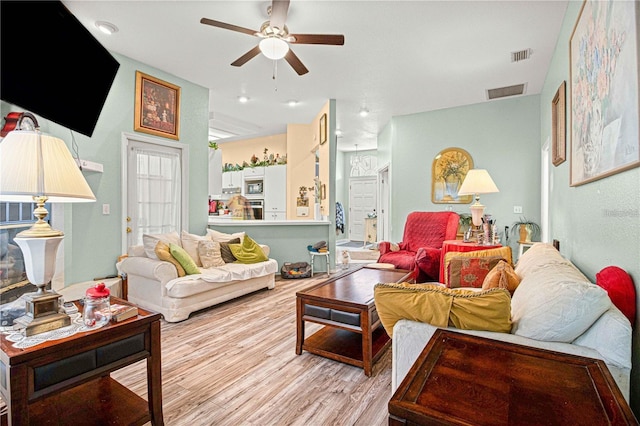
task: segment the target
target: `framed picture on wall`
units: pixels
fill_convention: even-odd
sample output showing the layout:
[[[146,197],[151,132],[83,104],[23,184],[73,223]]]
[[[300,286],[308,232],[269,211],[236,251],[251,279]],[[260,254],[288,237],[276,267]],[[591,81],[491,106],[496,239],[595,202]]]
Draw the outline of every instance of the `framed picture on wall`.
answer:
[[[154,135],[179,140],[179,134],[180,102],[180,87],[156,78],[136,70],[135,104],[134,109],[134,130]]]
[[[570,186],[576,186],[591,182],[640,165],[640,143],[638,81],[638,2],[586,0],[583,4],[570,39],[570,136],[571,153],[570,158]]]
[[[469,153],[463,149],[459,148],[447,148],[438,153],[434,159],[432,165],[432,191],[431,198],[433,203],[471,203],[473,196],[469,195],[462,196],[458,195],[458,191],[469,170],[473,168],[473,161]]]
[[[552,163],[557,166],[566,161],[566,141],[565,137],[566,133],[566,128],[565,124],[566,116],[565,100],[566,92],[566,82],[563,81],[556,93],[552,101]]]
[[[322,144],[326,143],[327,139],[327,117],[326,113],[321,116],[319,124],[319,143]]]

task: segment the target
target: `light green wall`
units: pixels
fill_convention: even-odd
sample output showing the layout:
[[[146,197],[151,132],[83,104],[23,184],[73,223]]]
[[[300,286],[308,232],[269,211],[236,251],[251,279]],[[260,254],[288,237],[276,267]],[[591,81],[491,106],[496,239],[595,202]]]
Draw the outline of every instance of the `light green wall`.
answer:
[[[570,155],[570,136],[567,134],[567,161],[556,167],[551,166],[550,221],[551,238],[559,240],[561,253],[570,259],[591,280],[595,283],[595,275],[604,267],[614,265],[626,270],[632,276],[636,289],[636,307],[640,305],[640,167],[576,187],[569,187]],[[583,2],[569,2],[562,28],[541,96],[541,130],[540,145],[551,135],[551,102],[559,86],[564,79],[569,85],[569,41]],[[630,405],[636,416],[640,418],[640,322],[636,314],[633,339]],[[570,90],[567,86],[567,114],[569,114]]]
[[[431,200],[432,163],[436,155],[445,148],[456,147],[466,150],[472,157],[475,168],[486,168],[499,189],[499,193],[482,195],[480,200],[486,207],[485,213],[492,214],[502,232],[522,215],[513,213],[513,205],[523,206],[523,215],[540,224],[540,116],[539,96],[525,96],[472,105],[402,116],[394,117],[385,130],[384,150],[390,154],[381,154],[381,158],[390,158],[391,214],[391,241],[401,241],[407,215],[413,211],[441,211],[450,209],[460,213],[469,213],[469,204],[435,204]]]
[[[189,195],[190,213],[189,218],[190,232],[203,234],[207,224],[208,146],[208,89],[186,81],[118,54],[112,54],[121,64],[93,134],[90,138],[75,132],[71,134],[70,130],[37,116],[42,132],[62,138],[70,149],[74,138],[78,148],[80,158],[104,165],[104,173],[85,171],[84,175],[98,200],[94,203],[67,204],[64,208],[65,285],[116,274],[115,264],[121,253],[122,206],[121,199],[121,141],[123,132],[133,133],[135,74],[138,70],[181,87],[180,143],[188,144],[190,152]],[[11,111],[22,111],[22,109],[2,102],[2,116]],[[102,204],[110,204],[111,215],[102,215]]]

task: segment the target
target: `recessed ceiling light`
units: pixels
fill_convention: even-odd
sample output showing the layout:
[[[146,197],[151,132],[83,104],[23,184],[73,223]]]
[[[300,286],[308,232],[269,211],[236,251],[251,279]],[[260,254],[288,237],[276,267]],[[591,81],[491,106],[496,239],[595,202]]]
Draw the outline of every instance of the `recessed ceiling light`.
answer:
[[[238,96],[238,101],[241,103],[247,103],[249,101],[249,97],[248,97],[244,95],[240,95],[242,96]]]
[[[94,24],[99,30],[105,34],[110,35],[114,33],[118,32],[118,28],[113,24],[105,21],[98,21]]]
[[[369,114],[369,110],[365,107],[362,107],[359,112],[359,114],[361,117],[365,117]]]
[[[289,100],[287,103],[289,107],[293,107],[297,106],[298,102],[297,100]]]

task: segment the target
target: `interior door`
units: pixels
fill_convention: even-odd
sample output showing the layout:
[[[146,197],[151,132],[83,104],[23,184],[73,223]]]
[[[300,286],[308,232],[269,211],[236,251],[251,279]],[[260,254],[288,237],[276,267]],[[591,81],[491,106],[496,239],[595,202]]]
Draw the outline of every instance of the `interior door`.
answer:
[[[349,229],[349,239],[353,241],[364,241],[365,229],[365,219],[369,213],[376,213],[377,203],[377,191],[376,176],[367,176],[363,177],[350,178],[349,182],[349,213],[348,217]]]
[[[124,138],[123,172],[123,210],[124,214],[123,231],[124,253],[129,246],[142,244],[142,234],[157,234],[188,229],[188,198],[187,181],[188,171],[185,166],[188,158],[188,147],[183,144],[129,135]]]

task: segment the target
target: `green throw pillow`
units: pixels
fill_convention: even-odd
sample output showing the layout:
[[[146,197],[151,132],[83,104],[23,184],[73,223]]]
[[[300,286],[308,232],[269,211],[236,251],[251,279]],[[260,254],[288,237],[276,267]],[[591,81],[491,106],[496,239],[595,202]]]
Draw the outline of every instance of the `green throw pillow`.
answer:
[[[199,274],[200,271],[195,262],[183,248],[170,242],[169,246],[171,255],[178,261],[185,271],[187,275],[195,274]]]
[[[258,244],[247,235],[245,235],[242,244],[229,244],[229,247],[238,262],[246,264],[262,262],[269,260],[262,249],[259,244]]]

